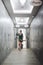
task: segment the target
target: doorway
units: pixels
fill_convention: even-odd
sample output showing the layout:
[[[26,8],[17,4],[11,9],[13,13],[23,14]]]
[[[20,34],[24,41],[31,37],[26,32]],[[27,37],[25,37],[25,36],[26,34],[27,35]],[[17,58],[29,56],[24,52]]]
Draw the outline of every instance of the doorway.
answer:
[[[18,32],[19,34],[20,30],[22,30],[23,36],[23,40],[22,45],[23,43],[23,48],[27,48],[27,44],[26,33],[26,29],[20,28],[19,27]]]

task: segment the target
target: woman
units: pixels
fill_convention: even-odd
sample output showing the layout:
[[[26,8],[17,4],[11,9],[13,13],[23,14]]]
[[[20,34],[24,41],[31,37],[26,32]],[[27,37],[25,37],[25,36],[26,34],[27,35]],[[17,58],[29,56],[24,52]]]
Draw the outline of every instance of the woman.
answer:
[[[22,30],[20,30],[19,37],[19,46],[20,50],[21,48],[23,45],[22,46],[23,39],[23,35]]]

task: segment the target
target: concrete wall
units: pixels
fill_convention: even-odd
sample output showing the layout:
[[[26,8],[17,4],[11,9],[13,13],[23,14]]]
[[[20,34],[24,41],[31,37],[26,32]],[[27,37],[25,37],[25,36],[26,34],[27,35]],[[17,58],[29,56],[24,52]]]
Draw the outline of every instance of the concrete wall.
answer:
[[[30,27],[30,47],[33,48],[43,48],[43,5],[35,18],[32,22],[31,26]]]
[[[14,28],[13,30],[14,25],[13,25],[12,21],[9,16],[1,0],[0,1],[0,65],[4,59],[10,52],[14,46]]]
[[[17,48],[17,38],[16,34],[17,32],[17,28],[14,28],[14,48]]]
[[[31,26],[30,27],[30,48],[32,48],[37,55],[38,59],[42,62],[43,62],[43,5],[37,15],[32,22]]]
[[[29,48],[30,44],[29,37],[30,39],[30,28],[29,28],[25,30],[27,31],[26,32],[27,42],[27,48]]]

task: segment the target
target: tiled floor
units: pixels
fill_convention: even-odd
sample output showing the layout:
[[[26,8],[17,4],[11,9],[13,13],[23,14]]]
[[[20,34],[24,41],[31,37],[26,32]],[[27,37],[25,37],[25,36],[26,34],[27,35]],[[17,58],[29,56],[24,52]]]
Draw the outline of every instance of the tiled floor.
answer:
[[[31,49],[24,49],[20,51],[16,49],[14,49],[11,53],[5,60],[2,65],[40,65],[40,64],[38,60],[39,59],[36,59],[35,55],[32,51]]]

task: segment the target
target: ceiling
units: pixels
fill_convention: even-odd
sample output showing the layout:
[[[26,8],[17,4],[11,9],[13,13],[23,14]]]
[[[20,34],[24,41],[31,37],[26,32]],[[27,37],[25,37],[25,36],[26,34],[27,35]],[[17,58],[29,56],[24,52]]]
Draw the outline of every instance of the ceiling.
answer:
[[[24,24],[24,23],[26,23],[25,19],[26,20],[27,17],[29,20],[28,20],[27,24],[29,24],[30,26],[32,20],[33,20],[34,17],[36,16],[40,7],[40,6],[33,6],[33,5],[31,5],[31,2],[32,0],[26,0],[25,4],[22,3],[22,6],[19,0],[2,0],[3,3],[10,17],[11,17],[12,20],[12,19],[14,24],[20,23],[21,19],[23,19],[22,23]],[[19,22],[18,21],[14,21],[17,20],[19,18],[20,19]],[[24,18],[24,19],[23,18]],[[24,21],[25,21],[25,22]]]
[[[19,13],[23,14],[21,13],[26,14],[31,13],[34,6],[30,4],[31,0],[12,0],[14,1],[10,0],[11,5],[13,10],[13,13],[17,13],[16,14],[18,13],[21,14]],[[27,6],[28,6],[28,7],[27,8]]]

